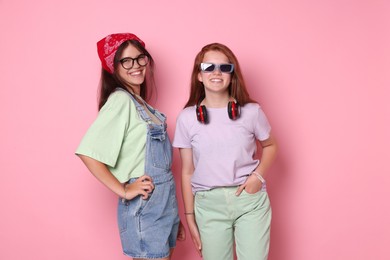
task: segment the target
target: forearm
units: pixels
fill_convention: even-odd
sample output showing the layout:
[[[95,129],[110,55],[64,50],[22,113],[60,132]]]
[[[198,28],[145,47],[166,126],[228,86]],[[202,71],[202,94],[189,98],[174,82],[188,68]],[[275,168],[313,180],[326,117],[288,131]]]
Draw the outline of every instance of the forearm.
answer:
[[[191,234],[193,233],[196,228],[197,231],[197,227],[195,217],[194,200],[194,196],[192,192],[191,181],[191,175],[183,175],[182,178],[182,194],[184,205],[184,212],[187,225],[189,227]]]
[[[121,198],[125,198],[125,192],[124,185],[117,180],[109,170],[106,165],[98,161],[87,156],[81,155],[79,155],[80,158],[92,174],[102,183],[108,188]]]
[[[182,194],[184,206],[185,213],[193,213],[194,211],[194,197],[192,192],[191,181],[191,175],[182,174],[182,183],[181,181],[182,186]]]
[[[277,145],[275,139],[271,136],[270,139],[264,142],[261,142],[262,146],[262,155],[260,161],[260,165],[259,163],[258,167],[254,170],[259,173],[264,177],[265,177],[269,168],[270,168],[274,161],[276,157],[277,151]]]
[[[192,159],[192,149],[186,148],[188,149],[182,148],[184,149],[180,149],[180,153],[182,162],[182,179],[181,183],[182,187],[182,197],[183,199],[187,224],[190,225],[195,223],[194,206],[194,196],[192,192],[191,178],[192,178],[194,171],[194,167]]]

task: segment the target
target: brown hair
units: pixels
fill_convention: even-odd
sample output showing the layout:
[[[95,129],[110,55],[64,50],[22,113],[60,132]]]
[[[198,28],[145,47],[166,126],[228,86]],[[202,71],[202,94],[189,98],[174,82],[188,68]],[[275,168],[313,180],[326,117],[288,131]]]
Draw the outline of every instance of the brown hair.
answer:
[[[148,101],[151,97],[155,88],[154,75],[154,61],[149,52],[143,47],[141,43],[136,40],[129,40],[122,43],[115,54],[114,61],[114,70],[113,74],[111,74],[102,68],[100,82],[99,86],[98,101],[98,109],[100,110],[106,102],[110,94],[114,92],[116,88],[121,88],[128,92],[127,86],[131,89],[133,88],[124,82],[125,81],[120,77],[118,72],[119,60],[121,56],[124,49],[131,44],[132,45],[149,58],[148,68],[144,82],[141,85],[140,91],[140,95],[144,100]]]
[[[226,46],[222,44],[218,43],[212,43],[203,47],[200,52],[196,55],[192,72],[191,79],[190,93],[189,98],[185,106],[188,107],[196,104],[205,97],[205,90],[202,82],[198,81],[198,74],[200,71],[200,65],[203,61],[205,54],[210,51],[215,51],[220,52],[227,56],[230,63],[234,64],[234,70],[231,75],[231,82],[229,86],[229,95],[236,99],[237,102],[242,106],[248,103],[256,101],[251,99],[247,90],[241,70],[237,59],[233,52]]]

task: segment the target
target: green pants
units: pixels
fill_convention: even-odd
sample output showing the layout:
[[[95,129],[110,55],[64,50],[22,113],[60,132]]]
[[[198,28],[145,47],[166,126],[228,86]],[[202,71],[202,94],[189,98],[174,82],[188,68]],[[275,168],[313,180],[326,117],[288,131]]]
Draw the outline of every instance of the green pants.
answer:
[[[221,188],[216,188],[209,191],[205,191],[197,192],[195,196],[195,212],[196,220],[200,233],[202,245],[203,260],[233,260],[234,243],[238,260],[266,260],[268,256],[270,237],[271,211],[270,203],[267,192],[261,191],[254,194],[249,194],[244,190],[239,197],[235,195],[237,187],[225,187]]]

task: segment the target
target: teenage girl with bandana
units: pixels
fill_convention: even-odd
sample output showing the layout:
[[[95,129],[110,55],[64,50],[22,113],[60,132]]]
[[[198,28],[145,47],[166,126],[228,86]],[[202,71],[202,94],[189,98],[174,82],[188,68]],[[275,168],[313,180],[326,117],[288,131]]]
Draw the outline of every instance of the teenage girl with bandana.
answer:
[[[98,53],[102,66],[99,102],[99,114],[81,141],[76,153],[94,176],[119,197],[118,206],[118,225],[124,254],[136,259],[169,259],[178,238],[182,240],[185,236],[179,220],[174,179],[171,171],[172,155],[172,147],[166,131],[166,117],[147,103],[153,83],[153,74],[154,62],[151,55],[145,48],[145,43],[134,34],[126,33],[108,35],[97,43]]]
[[[268,256],[271,216],[271,208],[266,189],[266,174],[276,155],[277,146],[267,119],[261,107],[249,97],[237,58],[229,48],[219,43],[205,45],[196,56],[192,73],[190,95],[184,109],[178,116],[173,146],[179,148],[182,164],[182,191],[188,228],[196,248],[204,260],[233,260],[233,247],[239,260],[265,260]],[[257,142],[262,149],[261,159],[256,158]]]

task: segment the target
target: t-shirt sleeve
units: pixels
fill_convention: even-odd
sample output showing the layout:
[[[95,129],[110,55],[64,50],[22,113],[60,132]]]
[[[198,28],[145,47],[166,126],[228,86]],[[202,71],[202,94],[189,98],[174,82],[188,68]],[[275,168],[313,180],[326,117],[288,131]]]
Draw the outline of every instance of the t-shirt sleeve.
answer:
[[[267,118],[260,106],[257,106],[257,110],[256,117],[254,121],[255,125],[254,127],[255,131],[255,135],[258,140],[263,141],[269,138],[270,137],[271,127]]]
[[[189,133],[189,124],[186,122],[187,120],[188,111],[184,110],[179,114],[179,115],[176,121],[176,127],[173,141],[172,146],[178,148],[191,148],[191,141]]]
[[[122,145],[123,140],[127,132],[130,116],[131,101],[127,95],[121,92],[116,92],[111,94],[104,106],[100,110],[97,117],[84,136],[79,146],[76,151],[76,154],[88,156],[112,167],[115,167]]]

